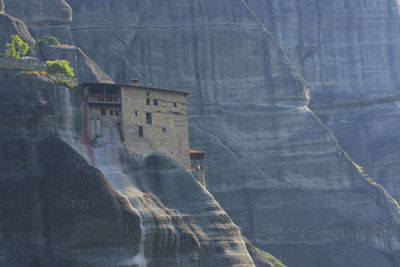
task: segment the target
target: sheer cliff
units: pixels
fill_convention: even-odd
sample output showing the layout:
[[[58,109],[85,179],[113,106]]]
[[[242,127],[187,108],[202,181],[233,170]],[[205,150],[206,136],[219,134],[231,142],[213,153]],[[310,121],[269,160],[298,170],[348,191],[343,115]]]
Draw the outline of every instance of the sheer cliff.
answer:
[[[138,159],[128,155],[120,142],[119,129],[103,120],[102,125],[105,134],[94,143],[88,138],[87,111],[78,91],[70,90],[55,83],[45,75],[6,68],[0,70],[0,95],[2,100],[0,125],[0,201],[0,266],[233,266],[273,266],[272,262],[279,263],[271,255],[256,248],[242,236],[240,230],[216,201],[182,165],[161,155],[153,155],[145,159]],[[41,46],[36,55],[44,59],[68,59],[76,67],[78,78],[109,82],[109,78],[76,46]],[[12,29],[0,33],[1,40],[8,41],[9,35],[20,29],[34,42],[25,25],[17,19],[6,14],[0,14],[7,22],[0,25]],[[34,36],[39,32],[48,35],[54,32],[54,28],[38,24]],[[46,21],[45,14],[41,13],[42,20]],[[44,7],[43,3],[34,3],[40,7]]]
[[[72,20],[52,21],[32,20],[28,26],[37,38],[48,33],[78,46],[115,81],[126,82],[132,77],[137,77],[146,85],[192,91],[189,106],[191,147],[207,150],[206,171],[208,189],[242,231],[255,245],[272,253],[291,266],[396,266],[400,264],[399,213],[391,198],[380,186],[369,183],[362,177],[341,148],[340,143],[375,179],[391,181],[387,190],[396,195],[395,176],[397,157],[396,140],[388,129],[397,129],[396,111],[396,96],[396,75],[386,63],[396,69],[396,64],[390,55],[395,54],[395,38],[389,33],[396,32],[396,5],[390,1],[301,1],[293,2],[249,0],[150,1],[114,0],[67,0],[71,9],[63,8],[63,13],[73,11]],[[157,266],[157,259],[176,265],[217,262],[223,265],[252,264],[242,238],[233,224],[225,215],[212,196],[201,190],[194,190],[198,185],[181,169],[165,158],[157,157],[142,161],[123,154],[119,144],[89,148],[76,142],[72,136],[61,136],[92,165],[103,173],[110,185],[128,197],[129,202],[120,199],[117,205],[120,213],[121,226],[128,220],[137,227],[125,230],[136,238],[141,233],[139,248],[121,237],[119,241],[131,251],[149,251],[145,258]],[[223,243],[215,233],[221,230],[205,226],[216,217],[220,218],[215,223],[220,227],[227,228]],[[73,247],[66,251],[63,246],[58,252],[59,258],[80,259]],[[22,20],[31,18],[10,7],[9,12]],[[365,30],[371,28],[378,34],[385,33],[379,41]],[[111,144],[116,134],[112,129],[103,142]],[[178,189],[182,182],[191,184],[184,194]],[[57,165],[45,156],[40,164]],[[107,193],[109,199],[118,199],[113,190]],[[201,221],[204,209],[213,211],[205,214],[208,219]],[[128,254],[114,256],[119,263]],[[56,170],[46,167],[52,178]],[[127,202],[136,208],[136,212],[126,207]],[[41,146],[49,154],[46,149],[64,145]],[[78,248],[86,245],[76,238]],[[319,115],[322,121],[311,112],[309,106]],[[333,134],[324,126],[324,122],[333,129]],[[75,131],[84,137],[84,128]],[[138,257],[130,262],[140,262],[144,258]],[[152,247],[158,242],[162,244],[157,250]],[[190,253],[183,250],[187,241]],[[206,257],[222,251],[210,260]],[[27,2],[4,0],[15,4]],[[75,123],[82,122],[82,118],[71,120]],[[385,80],[391,87],[383,86]],[[386,90],[376,90],[378,85]]]
[[[134,1],[104,1],[98,6],[95,1],[80,1],[70,0],[69,3],[74,11],[72,26],[73,40],[115,80],[125,82],[132,76],[139,77],[144,84],[163,87],[192,90],[189,110],[191,125],[191,145],[208,151],[206,172],[208,188],[232,217],[242,228],[245,235],[257,245],[274,253],[291,265],[299,266],[320,265],[330,262],[332,266],[353,264],[369,266],[380,265],[396,265],[398,261],[397,230],[387,230],[387,224],[397,228],[397,211],[390,201],[384,204],[380,201],[383,193],[364,180],[338,147],[335,139],[307,109],[303,108],[307,102],[304,92],[306,86],[287,62],[293,53],[284,54],[267,30],[272,26],[272,33],[278,35],[278,43],[290,48],[292,43],[298,42],[297,27],[301,18],[314,27],[319,24],[307,21],[306,14],[297,21],[285,12],[314,9],[318,6],[316,2],[297,2],[302,9],[288,9],[296,5],[279,1],[248,1],[256,17],[248,10],[242,1]],[[346,91],[338,86],[334,91],[321,89],[324,95],[319,98],[313,98],[315,87],[311,85],[312,108],[317,108],[317,114],[327,121],[317,106],[321,97],[330,102],[331,95]],[[330,33],[330,27],[339,32],[333,23],[324,25],[327,38],[334,38]],[[308,40],[306,34],[303,38],[318,47],[330,41]],[[347,11],[342,14],[350,20],[359,13]],[[342,1],[332,1],[319,6],[340,6]],[[341,59],[331,58],[338,69]],[[286,32],[291,33],[290,40],[284,39]],[[308,70],[298,66],[301,75]],[[363,6],[360,0],[352,7]],[[338,73],[327,70],[334,78]],[[350,155],[367,153],[351,151]],[[317,61],[309,60],[310,64],[317,65]],[[232,203],[232,195],[236,195],[236,201]],[[353,118],[359,110],[353,109]],[[305,26],[301,33],[308,33]],[[367,127],[375,128],[376,122]],[[386,241],[378,244],[383,236]],[[266,32],[259,24],[265,24]],[[344,139],[339,134],[339,143]],[[344,70],[339,73],[350,75]],[[351,136],[351,129],[345,133]],[[349,141],[344,141],[346,149]]]
[[[79,94],[54,83],[45,76],[28,76],[12,70],[0,70],[0,95],[3,101],[1,110],[0,169],[0,199],[2,204],[0,208],[0,266],[215,266],[252,266],[256,263],[270,266],[266,258],[273,259],[270,255],[258,251],[254,253],[254,247],[243,239],[239,229],[216,201],[183,166],[173,160],[157,155],[141,160],[128,156],[118,140],[118,129],[104,122],[105,134],[95,145],[88,143],[85,110]],[[253,253],[254,261],[250,255],[248,249]]]
[[[400,8],[397,0],[353,1],[318,1],[314,0],[293,2],[285,1],[259,1],[249,0],[248,3],[261,21],[276,37],[289,54],[303,76],[309,84],[312,95],[311,107],[334,132],[344,147],[352,156],[371,176],[385,187],[396,199],[400,197],[400,187],[398,176],[400,169],[400,140],[397,134],[400,128],[399,92],[398,57],[400,53],[399,46]]]

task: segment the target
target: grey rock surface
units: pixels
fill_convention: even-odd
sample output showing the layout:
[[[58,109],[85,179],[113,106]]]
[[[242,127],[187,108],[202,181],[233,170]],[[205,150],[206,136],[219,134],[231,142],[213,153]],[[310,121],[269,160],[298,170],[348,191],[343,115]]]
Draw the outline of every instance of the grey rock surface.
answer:
[[[68,3],[64,0],[42,0],[38,1],[22,0],[6,0],[4,1],[6,13],[18,18],[25,22],[25,24],[30,25],[50,25],[67,24],[71,22],[72,16],[72,11]]]
[[[384,186],[396,199],[400,199],[400,183],[398,178],[400,170],[400,139],[397,134],[400,130],[399,87],[400,83],[398,72],[400,65],[397,59],[400,52],[399,39],[400,15],[398,1],[321,1],[311,0],[295,2],[287,2],[276,1],[268,2],[248,0],[249,5],[264,24],[276,37],[280,43],[288,52],[304,78],[309,82],[312,97],[310,106],[333,131],[343,146],[358,164],[374,179]]]
[[[380,187],[366,182],[337,146],[336,140],[305,106],[307,102],[305,87],[299,76],[288,63],[288,59],[268,32],[264,31],[241,1],[163,1],[155,0],[144,3],[139,1],[105,1],[99,6],[93,1],[68,0],[74,12],[72,27],[74,41],[117,82],[127,82],[132,77],[139,77],[144,85],[192,91],[189,107],[191,142],[192,147],[207,150],[206,169],[207,187],[237,224],[243,229],[243,233],[257,246],[270,252],[291,266],[396,266],[400,264],[398,209]],[[296,33],[297,24],[285,24],[287,20],[286,9],[273,13],[275,8],[295,5],[291,3],[251,1],[251,7],[269,18],[283,33],[283,25],[293,27],[292,34]],[[325,6],[340,6],[342,1],[324,2]],[[302,2],[307,9],[317,2]],[[359,0],[353,6],[363,6]],[[327,100],[332,95],[324,94]],[[327,27],[327,37],[331,33]]]
[[[35,55],[36,51],[36,43],[29,31],[23,22],[16,18],[4,13],[0,13],[0,50],[2,54],[4,52],[6,43],[11,42],[11,35],[16,34],[24,41],[28,43],[30,48],[27,55]]]
[[[61,44],[72,45],[73,45],[71,30],[70,25],[68,24],[61,24],[59,25],[29,25],[29,29],[31,33],[35,38],[35,39],[39,41],[39,40],[43,39],[44,36],[53,36],[57,38],[60,42]]]
[[[72,10],[65,0],[42,0],[38,1],[20,0],[6,0],[5,5],[6,13],[18,18],[23,21],[28,27],[35,39],[39,40],[43,38],[43,36],[55,36],[63,44],[73,45],[70,27],[70,23],[72,18]]]
[[[4,205],[0,205],[0,266],[189,266],[255,266],[239,229],[216,201],[181,164],[160,155],[153,155],[144,160],[133,158],[126,153],[119,140],[118,129],[103,121],[103,136],[90,145],[87,135],[86,114],[79,93],[55,84],[45,77],[17,76],[18,71],[0,71],[0,96],[4,101],[1,108],[0,171],[0,200]]]
[[[0,211],[1,216],[0,223],[0,266],[68,266],[80,264],[111,263],[118,263],[118,259],[137,251],[141,233],[139,225],[139,215],[130,208],[127,201],[111,187],[102,174],[90,165],[74,150],[58,138],[57,128],[64,124],[66,107],[61,104],[68,95],[66,88],[55,85],[45,78],[35,78],[27,76],[16,76],[16,71],[0,71],[0,95],[2,99],[0,153],[0,198],[1,202]],[[108,254],[107,257],[94,256]]]
[[[52,60],[66,60],[70,62],[70,66],[73,67],[79,83],[88,82],[96,82],[111,83],[113,82],[110,77],[101,70],[90,58],[85,55],[81,49],[74,46],[70,46],[62,45],[63,46],[39,44],[39,48],[41,57],[43,61]]]
[[[77,66],[78,79],[79,83],[88,82],[93,82],[112,83],[113,81],[104,71],[85,54],[81,49],[77,47],[76,49],[77,61],[76,68]]]

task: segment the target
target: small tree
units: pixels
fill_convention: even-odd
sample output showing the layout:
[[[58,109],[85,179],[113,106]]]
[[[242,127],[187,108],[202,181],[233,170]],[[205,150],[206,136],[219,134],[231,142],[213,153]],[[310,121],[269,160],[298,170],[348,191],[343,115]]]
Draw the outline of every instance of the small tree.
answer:
[[[51,45],[60,45],[60,44],[59,40],[55,37],[51,36],[44,36],[39,42],[39,43]]]
[[[29,49],[29,45],[25,42],[17,35],[11,35],[12,39],[11,43],[7,43],[5,52],[2,57],[6,57],[18,59],[22,56],[26,55]]]
[[[66,60],[56,60],[54,61],[46,61],[47,68],[47,72],[50,74],[63,75],[71,77],[74,77],[74,69],[71,67],[69,65],[70,62]]]

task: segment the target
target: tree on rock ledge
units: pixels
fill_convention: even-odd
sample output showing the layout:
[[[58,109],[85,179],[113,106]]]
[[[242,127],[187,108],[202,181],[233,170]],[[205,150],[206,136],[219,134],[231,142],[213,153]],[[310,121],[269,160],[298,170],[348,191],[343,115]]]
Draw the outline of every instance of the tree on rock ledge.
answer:
[[[73,68],[69,66],[69,61],[65,60],[56,60],[54,61],[46,61],[47,68],[47,72],[50,74],[63,75],[71,77],[74,77],[74,70]]]
[[[12,39],[11,43],[7,43],[5,53],[0,56],[2,57],[18,59],[22,56],[26,55],[29,49],[29,45],[25,42],[17,35],[11,35]]]

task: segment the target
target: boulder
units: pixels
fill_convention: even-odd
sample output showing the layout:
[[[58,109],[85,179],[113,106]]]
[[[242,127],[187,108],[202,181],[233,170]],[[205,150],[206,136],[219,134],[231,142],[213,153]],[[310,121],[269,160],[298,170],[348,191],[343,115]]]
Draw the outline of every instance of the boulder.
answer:
[[[24,41],[28,43],[29,47],[28,55],[36,55],[36,43],[34,39],[31,35],[25,24],[20,20],[16,18],[4,13],[0,13],[0,50],[3,54],[5,47],[6,43],[11,42],[11,35],[16,34]]]
[[[35,25],[52,25],[67,24],[71,22],[72,16],[72,9],[65,0],[38,0],[33,1],[27,0],[5,0],[6,12],[11,15],[16,17],[25,22],[28,26]]]

